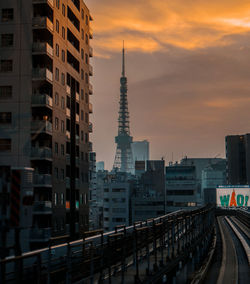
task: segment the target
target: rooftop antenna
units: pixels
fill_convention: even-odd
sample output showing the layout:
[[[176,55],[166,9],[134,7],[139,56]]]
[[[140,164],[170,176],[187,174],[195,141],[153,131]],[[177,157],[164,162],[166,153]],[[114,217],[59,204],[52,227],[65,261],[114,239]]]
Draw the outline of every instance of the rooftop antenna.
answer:
[[[124,41],[123,39],[123,43],[122,58],[122,77],[125,77],[125,50],[124,45]]]

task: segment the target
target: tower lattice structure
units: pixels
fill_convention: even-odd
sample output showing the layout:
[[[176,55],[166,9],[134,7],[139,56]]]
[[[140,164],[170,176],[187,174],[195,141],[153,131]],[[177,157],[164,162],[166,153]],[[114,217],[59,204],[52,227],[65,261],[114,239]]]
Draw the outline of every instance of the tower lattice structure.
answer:
[[[118,125],[118,135],[114,138],[117,145],[115,159],[113,167],[113,170],[117,170],[121,172],[133,173],[134,168],[133,165],[133,158],[132,154],[131,145],[133,138],[130,134],[129,119],[128,103],[127,94],[127,78],[125,75],[125,50],[123,44],[122,57],[122,75],[120,79],[120,95]]]

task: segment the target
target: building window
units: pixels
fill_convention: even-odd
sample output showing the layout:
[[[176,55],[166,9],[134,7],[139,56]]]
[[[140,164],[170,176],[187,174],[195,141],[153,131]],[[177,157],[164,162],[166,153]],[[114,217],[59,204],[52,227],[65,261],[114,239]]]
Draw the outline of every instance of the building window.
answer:
[[[85,143],[88,143],[88,133],[85,133]]]
[[[56,0],[56,6],[59,10],[60,6],[60,0]]]
[[[59,103],[59,96],[57,92],[55,94],[55,105],[58,105]]]
[[[13,61],[11,60],[1,60],[0,63],[0,72],[12,72],[13,66]]]
[[[85,113],[85,122],[88,123],[88,113]]]
[[[65,109],[65,99],[62,95],[61,100],[61,108],[64,109]]]
[[[62,4],[62,13],[64,17],[65,15],[65,6],[66,5]]]
[[[61,205],[64,205],[65,204],[64,193],[61,193]]]
[[[58,82],[59,80],[59,69],[57,67],[55,70],[55,78]]]
[[[81,152],[81,159],[83,162],[84,158],[84,154],[85,153]]]
[[[85,20],[86,25],[90,24],[89,23],[89,20],[87,14]]]
[[[64,144],[61,144],[61,154],[63,157],[65,153]]]
[[[0,86],[0,100],[3,99],[10,99],[12,96],[12,86]]]
[[[1,37],[1,46],[4,47],[9,47],[13,46],[13,34],[2,34]]]
[[[2,9],[2,16],[1,21],[4,22],[12,21],[14,18],[14,10],[12,9]]]
[[[81,71],[81,79],[84,80],[84,72],[82,68]]]
[[[84,11],[85,10],[81,9],[81,17],[84,21]]]
[[[86,37],[85,41],[88,46],[89,41],[87,33],[86,35],[85,39]]]
[[[0,152],[11,151],[11,139],[0,139]]]
[[[88,75],[89,74],[85,73],[85,82],[88,83]]]
[[[65,50],[62,50],[62,61],[65,62]]]
[[[82,109],[81,112],[81,120],[84,120],[84,113]]]
[[[55,121],[55,128],[57,131],[59,127],[58,123],[59,125],[59,120],[56,116]]]
[[[65,74],[63,72],[61,75],[61,84],[64,85],[65,85]]]
[[[64,169],[61,169],[61,178],[63,181],[65,177],[65,173]]]
[[[85,97],[85,102],[88,103],[88,94],[86,92]]]
[[[54,193],[54,204],[57,205],[58,205],[58,193]],[[55,170],[57,169],[58,170],[56,167]]]
[[[60,45],[56,44],[56,56],[59,57],[59,46]]]
[[[64,40],[65,38],[65,29],[66,28],[62,27],[62,36]]]
[[[81,49],[81,57],[83,61],[84,59],[84,51],[85,50]]]
[[[81,141],[85,140],[84,139],[84,133],[85,132],[81,131]]]
[[[84,91],[85,90],[81,89],[81,100],[84,100]]]
[[[63,120],[61,122],[61,132],[64,133],[65,128],[65,124]]]
[[[0,112],[0,124],[10,124],[12,121],[12,116],[11,112]]]
[[[58,144],[59,143],[55,142],[55,153],[58,154]]]
[[[59,22],[60,21],[56,20],[56,30],[59,34]]]
[[[85,30],[81,29],[81,39],[84,40],[84,31]]]
[[[88,64],[88,54],[85,54],[85,63]]]

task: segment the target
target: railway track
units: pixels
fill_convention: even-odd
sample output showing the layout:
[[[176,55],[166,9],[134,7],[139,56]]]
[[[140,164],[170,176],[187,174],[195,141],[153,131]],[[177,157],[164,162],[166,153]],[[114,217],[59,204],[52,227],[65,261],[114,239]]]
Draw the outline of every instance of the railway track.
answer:
[[[213,264],[211,266],[205,281],[204,283],[206,284],[214,282],[218,284],[246,284],[250,283],[250,249],[249,245],[250,239],[249,240],[250,232],[249,228],[246,223],[241,222],[237,217],[227,216],[221,216],[217,218],[217,241]]]

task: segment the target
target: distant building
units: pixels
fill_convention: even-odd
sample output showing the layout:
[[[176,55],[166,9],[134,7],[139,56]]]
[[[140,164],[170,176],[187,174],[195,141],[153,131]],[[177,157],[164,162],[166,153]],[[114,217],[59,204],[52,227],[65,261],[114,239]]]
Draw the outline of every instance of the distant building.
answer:
[[[225,185],[226,183],[226,160],[222,160],[217,163],[213,164],[210,165],[202,170],[202,188],[201,192],[202,198],[202,203],[204,204],[208,204],[208,203],[216,205],[216,189],[218,186]]]
[[[243,185],[250,184],[250,134],[246,134],[244,135],[240,135],[226,136],[225,140],[226,144],[226,149],[227,169],[227,183],[230,185]]]
[[[166,210],[169,212],[175,211],[181,209],[193,209],[197,207],[202,205],[203,201],[202,200],[201,188],[202,178],[202,170],[207,167],[222,160],[217,158],[183,158],[180,163],[170,164],[166,169]]]
[[[146,140],[142,141],[134,141],[131,146],[132,148],[132,152],[134,161],[145,161],[149,160],[149,142]]]
[[[104,166],[104,161],[100,161],[96,163],[96,169],[97,173],[99,171],[104,171],[105,165]]]
[[[145,174],[146,168],[146,164],[144,160],[142,161],[135,161],[135,175],[137,176],[141,176],[144,172]]]
[[[118,172],[115,174],[107,175],[104,181],[103,208],[103,225],[105,231],[109,231],[114,230],[116,226],[121,225],[129,226],[130,222],[130,212],[129,208],[130,200],[130,182],[128,181],[128,177],[126,173]]]
[[[165,161],[163,160],[148,160],[146,164],[146,171],[142,178],[143,185],[145,190],[150,190],[155,192],[155,195],[160,195],[164,196],[165,194]]]

